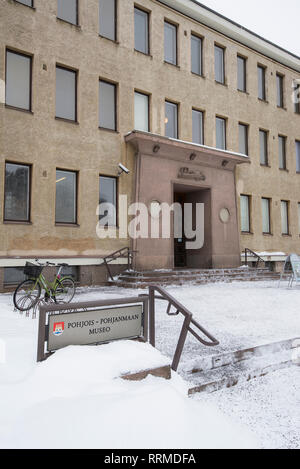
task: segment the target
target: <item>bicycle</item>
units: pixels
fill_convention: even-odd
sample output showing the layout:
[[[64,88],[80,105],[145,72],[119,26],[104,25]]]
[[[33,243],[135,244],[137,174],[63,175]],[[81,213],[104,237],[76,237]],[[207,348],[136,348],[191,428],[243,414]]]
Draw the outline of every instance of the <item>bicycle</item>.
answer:
[[[47,261],[45,264],[40,263],[38,259],[34,259],[37,264],[26,262],[24,269],[24,273],[28,278],[17,286],[13,296],[14,305],[16,309],[22,312],[28,311],[36,306],[41,296],[43,288],[45,290],[44,299],[47,302],[52,300],[56,303],[62,304],[71,302],[75,294],[75,281],[69,276],[61,277],[61,273],[64,267],[68,266],[68,264],[55,264]],[[55,266],[60,267],[53,282],[47,282],[42,273],[45,266]]]

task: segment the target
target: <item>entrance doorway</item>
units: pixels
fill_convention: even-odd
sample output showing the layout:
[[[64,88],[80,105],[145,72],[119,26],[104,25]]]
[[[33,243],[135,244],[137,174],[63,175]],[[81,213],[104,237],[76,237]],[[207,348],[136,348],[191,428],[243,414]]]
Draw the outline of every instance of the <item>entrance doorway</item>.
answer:
[[[194,240],[187,240],[183,232],[181,238],[174,238],[174,268],[191,268],[195,269],[210,268],[212,267],[211,214],[211,189],[199,189],[199,187],[184,185],[176,185],[174,187],[174,203],[178,203],[182,205],[183,221],[184,219],[184,204],[193,204],[192,214],[193,212],[192,229],[196,231],[196,204],[200,203],[204,204],[204,246],[200,249],[187,249],[186,242]]]

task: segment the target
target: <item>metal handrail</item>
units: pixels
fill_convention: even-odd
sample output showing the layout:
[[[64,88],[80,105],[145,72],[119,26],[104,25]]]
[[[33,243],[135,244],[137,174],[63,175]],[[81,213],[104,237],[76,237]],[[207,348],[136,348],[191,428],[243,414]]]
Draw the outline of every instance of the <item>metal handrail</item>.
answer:
[[[245,248],[245,265],[249,266],[248,265],[248,253],[253,254],[251,255],[257,258],[256,267],[257,268],[259,264],[260,261],[265,263],[266,266],[266,261],[263,259],[256,253],[250,249],[249,248]]]
[[[219,345],[219,341],[216,339],[195,320],[192,313],[165,290],[161,287],[153,285],[149,286],[149,340],[151,345],[155,348],[155,300],[168,301],[167,314],[170,316],[182,314],[185,318],[180,335],[172,363],[172,370],[177,371],[180,360],[185,343],[188,332],[189,332],[202,344],[206,346],[211,347]],[[209,341],[206,340],[198,335],[191,327],[191,325],[195,326]],[[176,309],[176,313],[170,313],[172,305]],[[156,292],[160,294],[156,296]]]
[[[132,264],[133,254],[138,251],[131,251],[129,247],[125,247],[103,258],[103,262],[107,270],[109,276],[112,281],[114,281],[114,278],[108,264],[113,261],[122,258],[128,258],[127,267],[128,271],[131,268]]]

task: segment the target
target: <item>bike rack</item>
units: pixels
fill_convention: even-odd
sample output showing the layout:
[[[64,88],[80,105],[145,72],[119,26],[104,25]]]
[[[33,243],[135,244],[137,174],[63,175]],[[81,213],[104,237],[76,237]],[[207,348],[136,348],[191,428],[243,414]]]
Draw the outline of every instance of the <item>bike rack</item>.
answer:
[[[149,288],[149,340],[151,345],[155,348],[155,300],[167,301],[168,305],[166,313],[170,316],[176,316],[181,314],[185,317],[172,363],[172,370],[177,371],[187,336],[189,332],[203,345],[210,347],[219,345],[219,341],[216,339],[207,331],[193,318],[193,314],[173,297],[164,289],[158,286],[151,285]],[[192,325],[197,329],[208,339],[208,341],[198,335],[191,327]],[[171,313],[172,305],[176,311],[175,313]],[[155,294],[159,292],[159,295]]]

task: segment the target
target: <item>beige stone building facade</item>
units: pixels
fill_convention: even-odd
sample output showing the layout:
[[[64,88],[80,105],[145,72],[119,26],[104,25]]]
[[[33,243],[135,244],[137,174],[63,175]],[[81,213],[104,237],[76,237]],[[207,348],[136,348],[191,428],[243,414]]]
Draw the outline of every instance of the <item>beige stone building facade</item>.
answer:
[[[136,269],[187,267],[234,267],[240,264],[242,251],[246,248],[269,253],[267,260],[282,260],[285,253],[300,252],[300,118],[299,107],[291,97],[300,77],[300,59],[191,0],[75,0],[64,4],[62,0],[0,0],[0,289],[6,288],[18,280],[18,272],[27,259],[52,259],[69,263],[81,284],[99,283],[105,279],[103,257],[128,245],[136,251],[134,265]],[[95,231],[100,218],[96,211],[100,200],[112,198],[118,211],[111,228],[98,227],[106,234],[121,222],[118,195],[128,195],[127,205],[143,201],[148,207],[153,202],[204,202],[206,207],[204,247],[196,253],[186,252],[174,239],[162,240],[100,239]],[[119,162],[131,172],[120,174]]]

